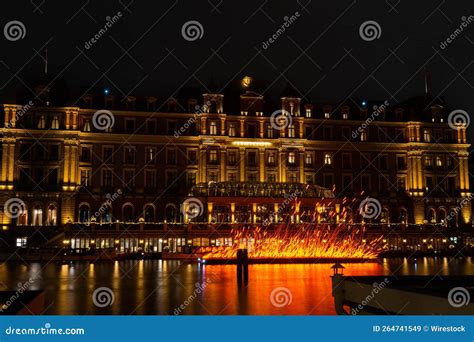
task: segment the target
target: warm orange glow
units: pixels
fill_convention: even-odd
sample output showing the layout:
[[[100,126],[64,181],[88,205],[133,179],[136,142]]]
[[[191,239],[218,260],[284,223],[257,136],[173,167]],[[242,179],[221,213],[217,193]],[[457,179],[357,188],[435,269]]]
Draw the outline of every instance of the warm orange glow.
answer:
[[[363,228],[355,227],[344,224],[337,225],[286,225],[282,228],[272,231],[259,228],[252,230],[245,229],[232,232],[233,240],[238,242],[229,247],[202,247],[198,253],[204,253],[203,258],[207,260],[224,259],[235,259],[238,248],[248,248],[249,258],[257,259],[286,258],[317,258],[372,259],[377,257],[383,249],[380,237],[370,241],[363,239]]]

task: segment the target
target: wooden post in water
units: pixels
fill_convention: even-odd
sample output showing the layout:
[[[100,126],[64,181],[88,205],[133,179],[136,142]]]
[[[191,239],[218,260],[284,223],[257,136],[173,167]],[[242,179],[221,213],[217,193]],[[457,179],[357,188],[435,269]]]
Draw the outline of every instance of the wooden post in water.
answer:
[[[238,249],[237,252],[237,278],[238,286],[241,286],[242,284],[247,285],[248,283],[248,250],[246,249]]]

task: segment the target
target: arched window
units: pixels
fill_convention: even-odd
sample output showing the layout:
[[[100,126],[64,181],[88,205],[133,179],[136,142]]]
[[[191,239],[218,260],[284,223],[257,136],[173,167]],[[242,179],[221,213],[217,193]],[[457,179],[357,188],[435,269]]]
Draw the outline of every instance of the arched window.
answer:
[[[33,215],[31,225],[34,226],[42,226],[43,224],[43,211],[40,205],[35,205],[33,209]]]
[[[134,222],[134,208],[132,204],[130,203],[125,203],[122,207],[122,218],[123,222]]]
[[[442,207],[438,209],[438,213],[437,222],[440,223],[445,223],[446,221],[447,213],[446,209]]]
[[[168,203],[165,208],[165,217],[167,222],[176,223],[177,219],[177,209],[175,205],[171,203]]]
[[[407,210],[404,208],[400,208],[399,213],[399,223],[403,225],[406,225],[408,222],[408,217]]]
[[[24,206],[24,210],[20,212],[20,214],[17,219],[17,225],[28,225],[28,208],[26,204]]]
[[[382,211],[380,217],[380,223],[383,224],[389,224],[390,222],[390,213],[389,209],[385,207]]]
[[[149,203],[145,205],[144,210],[143,217],[144,215],[145,222],[155,222],[155,209],[154,205]]]
[[[51,226],[56,226],[57,224],[57,206],[54,204],[50,204],[48,207],[47,212],[47,216],[46,225]]]
[[[90,205],[87,203],[81,203],[79,206],[78,221],[82,223],[85,223],[90,221]]]
[[[113,222],[112,221],[112,207],[104,204],[99,210],[99,212],[101,219],[101,223],[105,223],[104,224]]]
[[[436,212],[434,208],[430,208],[428,211],[428,218],[427,216],[428,223],[433,224],[437,223],[436,222]]]

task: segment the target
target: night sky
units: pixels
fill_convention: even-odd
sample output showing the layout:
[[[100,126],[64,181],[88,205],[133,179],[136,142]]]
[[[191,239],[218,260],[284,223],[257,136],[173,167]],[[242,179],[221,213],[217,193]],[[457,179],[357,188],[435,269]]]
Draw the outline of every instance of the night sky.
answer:
[[[443,96],[451,108],[474,112],[474,16],[474,2],[470,0],[444,1],[421,0],[353,1],[349,0],[329,1],[304,0],[294,1],[167,0],[151,1],[47,1],[11,1],[4,5],[0,22],[2,28],[15,19],[25,26],[25,37],[14,41],[7,40],[4,32],[0,37],[0,102],[4,102],[20,91],[28,93],[43,75],[45,46],[48,50],[48,79],[60,84],[73,103],[85,92],[101,92],[105,87],[121,98],[126,95],[143,95],[175,96],[183,86],[194,86],[205,90],[212,80],[221,88],[247,75],[264,82],[264,96],[277,98],[289,83],[302,98],[315,103],[335,102],[353,98],[386,101],[393,105],[414,96],[424,95],[425,69],[429,70],[431,81],[430,93],[434,96]],[[374,21],[381,27],[380,38],[369,41],[362,39],[358,28],[366,21]],[[190,42],[183,37],[182,28],[187,21],[197,21],[202,27],[202,37]],[[108,23],[106,18],[115,16],[120,11],[121,17],[87,49],[86,44]],[[285,18],[292,23],[264,50],[264,44],[285,24]],[[469,22],[452,42],[442,45],[464,22]]]

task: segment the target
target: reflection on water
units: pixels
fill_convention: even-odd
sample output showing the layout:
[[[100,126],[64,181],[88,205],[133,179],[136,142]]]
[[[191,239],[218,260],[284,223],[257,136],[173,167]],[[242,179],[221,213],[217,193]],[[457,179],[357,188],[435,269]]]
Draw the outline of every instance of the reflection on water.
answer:
[[[247,287],[237,288],[235,265],[201,265],[159,260],[131,261],[100,263],[75,262],[68,264],[46,264],[34,263],[27,265],[19,263],[5,263],[0,265],[0,289],[16,289],[19,282],[24,282],[31,278],[34,282],[30,289],[46,289],[46,314],[172,314],[180,307],[183,314],[206,315],[309,315],[334,314],[330,278],[331,273],[330,264],[272,265],[250,265],[249,270],[249,283]],[[419,258],[418,260],[392,259],[384,259],[381,263],[355,264],[345,264],[345,275],[388,275],[392,272],[399,275],[474,275],[473,258],[459,259],[437,258]],[[113,305],[103,308],[95,307],[92,300],[92,294],[97,287],[108,287],[113,290],[115,298]],[[270,293],[277,287],[287,288],[291,292],[292,300],[290,305],[283,307],[275,307],[270,300]]]

